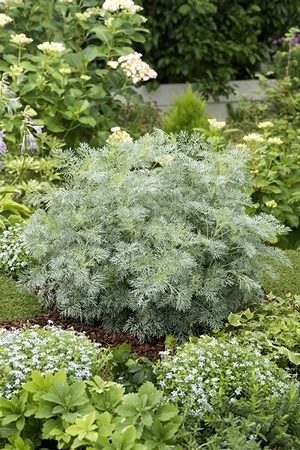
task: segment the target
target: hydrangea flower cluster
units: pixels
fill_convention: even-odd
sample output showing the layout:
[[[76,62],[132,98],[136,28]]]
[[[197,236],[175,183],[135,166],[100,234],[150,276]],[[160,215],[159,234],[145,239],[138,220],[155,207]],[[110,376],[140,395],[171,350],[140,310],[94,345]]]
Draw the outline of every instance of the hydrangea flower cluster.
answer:
[[[88,379],[97,373],[99,366],[99,361],[103,352],[98,345],[94,343],[83,333],[78,333],[72,330],[64,330],[49,324],[47,327],[43,328],[36,326],[28,328],[8,330],[4,329],[0,329],[0,396],[9,398],[20,389],[23,383],[26,382],[33,370],[37,370],[43,373],[54,373],[60,370],[65,370],[70,380],[71,381]]]
[[[0,234],[0,269],[10,276],[15,277],[19,275],[28,265],[30,258],[28,250],[26,249],[25,242],[23,236],[24,224],[18,223],[13,226],[9,227]]]
[[[121,128],[119,127],[112,127],[111,130],[112,134],[110,135],[106,141],[109,144],[116,144],[122,142],[132,142],[133,140],[131,136],[125,130],[121,130]]]
[[[124,11],[131,14],[134,14],[143,9],[143,8],[137,5],[131,0],[105,0],[102,6],[103,10],[114,13],[120,10]]]
[[[37,48],[41,51],[47,55],[52,56],[57,56],[65,50],[65,45],[61,43],[57,42],[48,42],[48,41],[41,44],[37,45]]]
[[[142,54],[135,52],[130,54],[119,57],[117,61],[108,61],[108,66],[115,69],[119,66],[122,68],[128,78],[135,84],[141,81],[146,81],[152,78],[156,78],[157,74],[150,66],[141,59]]]
[[[210,119],[208,119],[208,123],[209,123],[211,129],[215,129],[219,130],[223,129],[226,125],[226,121],[218,121],[214,118]]]
[[[0,27],[3,27],[9,23],[12,22],[13,19],[7,15],[2,13],[0,15]]]
[[[27,37],[24,33],[19,33],[21,34],[15,34],[11,36],[10,41],[15,44],[19,46],[22,46],[30,43],[33,42],[33,39]]]
[[[290,377],[288,373],[281,369],[261,354],[258,347],[241,346],[234,337],[228,342],[205,336],[194,342],[186,343],[178,349],[177,353],[173,356],[164,353],[162,360],[156,365],[155,372],[158,378],[158,385],[165,393],[164,400],[178,404],[182,409],[187,410],[189,415],[196,417],[200,420],[204,417],[206,413],[214,411],[214,405],[219,404],[219,400],[225,407],[232,409],[241,400],[250,399],[257,391],[257,387],[261,388],[264,394],[264,400],[267,404],[275,396],[282,399],[290,386]]]

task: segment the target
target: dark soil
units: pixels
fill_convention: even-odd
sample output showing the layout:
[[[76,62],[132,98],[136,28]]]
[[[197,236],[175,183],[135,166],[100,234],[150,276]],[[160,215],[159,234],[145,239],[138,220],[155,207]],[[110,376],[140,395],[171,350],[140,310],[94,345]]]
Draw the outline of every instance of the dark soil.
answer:
[[[71,328],[79,332],[85,332],[90,339],[100,344],[104,347],[117,347],[125,342],[130,345],[132,349],[132,352],[138,356],[144,356],[153,361],[157,360],[159,357],[159,352],[164,350],[164,339],[153,339],[150,341],[141,343],[133,336],[128,333],[112,332],[104,330],[102,326],[98,324],[92,325],[87,325],[75,320],[69,319],[62,319],[57,312],[48,312],[46,313],[42,313],[32,319],[26,320],[18,320],[14,321],[0,322],[0,328],[10,329],[15,328],[20,328],[24,326],[30,326],[35,325],[44,326],[49,325],[49,321],[53,321],[53,325],[59,326],[65,329]]]

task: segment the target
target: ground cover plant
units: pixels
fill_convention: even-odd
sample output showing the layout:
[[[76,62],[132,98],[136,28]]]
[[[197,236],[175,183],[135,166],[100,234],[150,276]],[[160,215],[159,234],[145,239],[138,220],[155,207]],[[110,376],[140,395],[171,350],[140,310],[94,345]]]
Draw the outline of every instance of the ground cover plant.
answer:
[[[178,430],[182,421],[175,406],[161,401],[163,393],[155,388],[153,384],[149,382],[143,384],[136,393],[124,394],[124,389],[122,385],[112,382],[105,382],[98,375],[86,382],[71,382],[67,379],[65,371],[61,371],[54,375],[48,374],[43,376],[35,370],[32,374],[32,379],[25,384],[19,396],[14,396],[11,400],[0,398],[0,437],[4,438],[6,443],[5,449],[20,449],[33,450],[37,448],[49,448],[84,449],[147,450],[160,448],[166,450],[179,450],[183,448],[178,444]]]
[[[208,336],[204,336],[199,339],[192,339],[176,349],[175,354],[164,353],[163,359],[154,366],[158,381],[158,386],[164,390],[164,400],[176,404],[185,416],[184,425],[190,429],[200,448],[224,449],[222,448],[259,449],[263,448],[294,449],[300,448],[299,386],[288,373],[271,362],[254,346],[240,345],[236,339],[216,339]]]
[[[33,369],[38,370],[44,373],[54,373],[61,369],[65,369],[70,380],[76,380],[88,379],[99,372],[101,365],[101,359],[104,352],[83,334],[70,330],[64,330],[49,324],[47,327],[26,327],[10,330],[0,329],[0,359],[1,363],[0,396],[10,398],[14,394],[18,393],[22,385],[29,377]]]
[[[261,296],[260,277],[267,266],[258,256],[269,256],[286,262],[283,252],[264,243],[286,230],[270,215],[248,217],[244,209],[250,202],[245,190],[251,181],[246,167],[248,152],[229,147],[222,153],[213,151],[197,133],[191,136],[182,132],[175,138],[160,132],[145,136],[134,142],[113,143],[101,149],[94,149],[82,144],[76,151],[60,152],[61,169],[66,175],[65,187],[51,193],[46,211],[40,210],[32,216],[24,235],[27,247],[33,259],[30,271],[23,284],[39,295],[43,306],[53,308],[65,316],[89,322],[99,320],[109,329],[128,331],[141,339],[153,336],[160,337],[169,333],[182,337],[220,324],[231,312]]]

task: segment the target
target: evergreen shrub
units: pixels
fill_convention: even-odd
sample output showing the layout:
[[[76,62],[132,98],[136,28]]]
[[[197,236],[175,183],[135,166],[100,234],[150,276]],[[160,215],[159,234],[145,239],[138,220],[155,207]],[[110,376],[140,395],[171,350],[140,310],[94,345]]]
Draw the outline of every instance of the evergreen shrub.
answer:
[[[40,210],[33,215],[25,232],[26,245],[34,261],[30,271],[23,281],[26,286],[38,294],[44,306],[54,308],[66,316],[89,322],[100,320],[109,329],[129,331],[141,339],[151,336],[170,334],[182,337],[218,325],[232,312],[256,299],[261,292],[259,279],[267,266],[260,256],[264,255],[286,261],[283,252],[264,243],[286,229],[271,215],[247,216],[245,206],[250,204],[249,196],[245,192],[252,180],[246,167],[249,156],[248,151],[229,147],[223,152],[217,152],[197,133],[190,135],[183,132],[176,136],[157,131],[134,142],[115,143],[95,150],[83,143],[76,151],[58,151],[61,169],[65,174],[65,187],[50,193],[46,210]]]
[[[190,85],[188,85],[186,91],[174,97],[174,104],[168,108],[167,112],[162,122],[162,129],[168,133],[180,132],[181,130],[185,130],[191,132],[196,128],[207,129],[209,128],[208,120],[206,112],[206,99],[198,97]]]
[[[285,371],[274,364],[266,357],[262,355],[257,347],[248,345],[241,346],[236,339],[218,339],[204,336],[199,339],[193,338],[182,346],[177,348],[175,355],[165,354],[160,362],[155,367],[159,387],[164,390],[164,400],[175,403],[185,415],[185,426],[193,430],[198,429],[196,434],[199,448],[224,449],[234,448],[251,450],[265,448],[276,449],[300,449],[300,432],[299,387],[295,380]]]

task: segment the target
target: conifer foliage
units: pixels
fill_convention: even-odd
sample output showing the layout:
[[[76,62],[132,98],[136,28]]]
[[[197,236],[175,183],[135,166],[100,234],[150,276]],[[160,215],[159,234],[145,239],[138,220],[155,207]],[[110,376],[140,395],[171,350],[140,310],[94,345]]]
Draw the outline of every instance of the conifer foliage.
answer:
[[[273,216],[265,215],[249,217],[244,208],[251,203],[246,191],[252,181],[246,168],[249,155],[246,151],[229,146],[223,153],[217,152],[204,141],[200,134],[187,135],[183,131],[176,136],[157,131],[134,142],[115,143],[99,149],[93,149],[83,143],[77,150],[57,153],[60,165],[65,174],[65,186],[49,194],[46,211],[40,210],[33,215],[25,232],[25,238],[34,263],[23,284],[38,293],[44,306],[55,308],[65,316],[88,322],[99,320],[109,329],[130,331],[140,339],[170,333],[182,337],[219,324],[232,312],[257,298],[261,292],[259,282],[265,267],[260,255],[285,260],[280,250],[264,244],[278,233],[284,232],[284,228]]]

